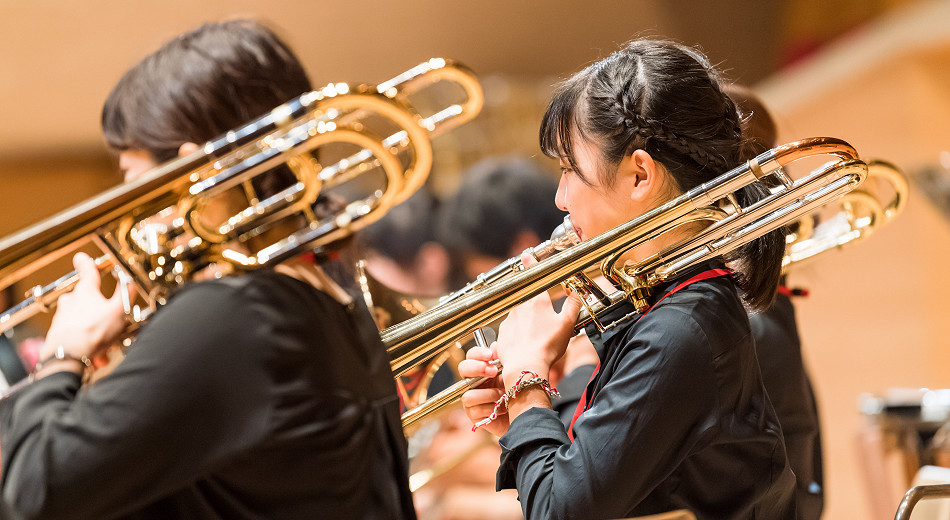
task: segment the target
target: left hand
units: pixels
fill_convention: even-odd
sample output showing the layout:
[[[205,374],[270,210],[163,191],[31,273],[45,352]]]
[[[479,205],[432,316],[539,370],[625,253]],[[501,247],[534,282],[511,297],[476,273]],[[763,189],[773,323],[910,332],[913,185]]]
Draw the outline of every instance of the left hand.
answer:
[[[560,312],[554,312],[551,297],[546,291],[530,300],[514,308],[500,326],[498,339],[494,347],[504,367],[503,375],[507,389],[517,381],[523,370],[530,370],[547,379],[550,368],[564,353],[569,341],[574,334],[574,326],[581,307],[579,296],[571,293],[564,302]]]
[[[114,343],[127,326],[121,291],[128,291],[128,287],[117,286],[113,295],[106,299],[100,291],[101,278],[94,260],[84,253],[77,253],[72,260],[79,275],[79,280],[72,292],[60,296],[57,302],[57,308],[40,355],[40,359],[48,359],[61,345],[69,356],[77,358],[86,357],[91,358]]]

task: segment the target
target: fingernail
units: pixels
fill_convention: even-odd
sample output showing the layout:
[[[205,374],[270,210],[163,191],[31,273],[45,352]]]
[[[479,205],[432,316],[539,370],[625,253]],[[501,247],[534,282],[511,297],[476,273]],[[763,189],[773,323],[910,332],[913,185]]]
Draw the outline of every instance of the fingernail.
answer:
[[[485,375],[489,377],[493,377],[497,375],[498,374],[498,370],[495,366],[489,365],[485,368]]]

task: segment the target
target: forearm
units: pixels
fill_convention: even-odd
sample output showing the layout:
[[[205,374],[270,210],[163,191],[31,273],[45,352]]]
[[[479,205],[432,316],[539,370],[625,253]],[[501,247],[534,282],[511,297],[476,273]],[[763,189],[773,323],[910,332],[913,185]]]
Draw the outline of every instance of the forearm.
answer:
[[[557,476],[554,460],[559,447],[569,445],[570,441],[553,412],[542,409],[527,411],[518,421],[513,421],[508,431],[499,441],[503,451],[497,478],[497,489],[516,488],[525,518],[529,520],[535,518],[553,519],[561,516],[559,504],[553,502],[558,499],[554,489]]]
[[[63,415],[69,407],[81,385],[78,373],[48,373],[48,377],[31,385],[16,396],[10,410],[4,410],[4,421],[0,429],[2,437],[2,492],[4,501],[26,518],[42,518],[47,515],[76,517],[69,503],[74,500],[66,498],[57,504],[54,493],[50,492],[52,476],[49,472],[56,472],[56,453],[64,449],[68,452],[72,449],[67,443],[55,443],[53,437],[55,428],[48,426],[52,420]]]

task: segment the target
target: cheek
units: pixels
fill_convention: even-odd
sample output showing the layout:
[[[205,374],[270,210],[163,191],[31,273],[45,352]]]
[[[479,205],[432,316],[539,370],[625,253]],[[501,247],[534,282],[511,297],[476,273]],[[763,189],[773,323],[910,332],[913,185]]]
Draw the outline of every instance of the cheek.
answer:
[[[148,156],[141,153],[125,152],[120,157],[119,166],[125,172],[124,177],[125,182],[134,181],[153,168],[158,164]]]

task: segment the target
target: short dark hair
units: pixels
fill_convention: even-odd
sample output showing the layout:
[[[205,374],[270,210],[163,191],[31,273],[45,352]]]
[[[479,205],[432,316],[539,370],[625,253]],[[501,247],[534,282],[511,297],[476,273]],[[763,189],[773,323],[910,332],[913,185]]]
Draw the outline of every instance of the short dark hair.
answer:
[[[424,188],[418,191],[405,201],[387,212],[381,219],[362,230],[359,234],[358,243],[361,249],[371,249],[383,256],[391,259],[404,268],[411,267],[419,250],[427,243],[436,242],[435,217],[439,207],[439,200]]]
[[[687,46],[664,40],[638,40],[629,43],[617,52],[577,73],[559,86],[547,108],[540,128],[540,147],[547,156],[565,158],[582,181],[590,183],[589,174],[597,174],[603,186],[610,187],[614,182],[617,164],[636,149],[644,150],[665,167],[682,193],[737,166],[741,158],[742,129],[735,103],[720,89],[720,75],[701,52]],[[751,242],[728,256],[737,268],[738,282],[748,303],[755,308],[767,308],[775,296],[784,250],[784,231],[778,230]],[[598,143],[602,152],[598,172],[582,172],[575,161],[573,140],[578,137]],[[754,183],[735,194],[740,204],[749,204],[768,195],[767,187]]]
[[[544,241],[563,219],[564,215],[555,205],[557,184],[552,175],[531,160],[512,157],[502,157],[483,160],[463,173],[464,181],[454,196],[444,204],[439,217],[438,238],[453,251],[471,251],[495,257],[506,258],[518,234],[524,231],[531,231]]]
[[[272,30],[253,20],[232,20],[206,24],[172,39],[126,72],[110,93],[103,107],[101,122],[105,138],[110,147],[119,151],[133,149],[147,151],[156,161],[163,162],[175,158],[181,145],[189,142],[201,144],[240,126],[297,96],[311,90],[311,84],[303,67],[292,51]],[[254,183],[261,196],[270,196],[293,183],[296,179],[287,167],[279,167],[269,175],[256,178]]]
[[[311,89],[311,84],[300,62],[289,48],[274,32],[257,22],[248,19],[205,24],[171,40],[127,71],[109,94],[102,111],[102,126],[107,143],[115,150],[137,149],[148,151],[158,162],[175,158],[181,145],[188,142],[201,143],[216,137]]]

